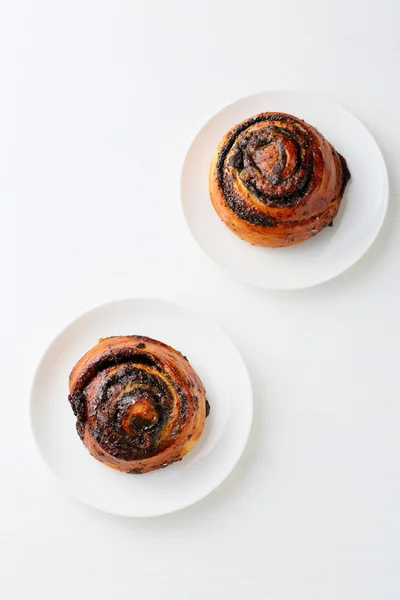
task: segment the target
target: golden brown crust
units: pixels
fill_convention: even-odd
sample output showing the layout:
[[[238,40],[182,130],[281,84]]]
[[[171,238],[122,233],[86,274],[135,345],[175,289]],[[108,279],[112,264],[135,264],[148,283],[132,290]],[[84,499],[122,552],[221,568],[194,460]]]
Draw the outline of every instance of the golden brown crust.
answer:
[[[297,244],[316,234],[332,222],[338,211],[343,194],[350,175],[345,161],[318,130],[296,117],[283,113],[261,113],[237,125],[226,134],[219,144],[212,160],[210,171],[210,197],[216,212],[225,224],[238,236],[254,245],[279,247]]]
[[[129,473],[142,473],[167,466],[181,459],[194,445],[202,433],[208,404],[203,384],[185,357],[173,348],[161,342],[142,336],[118,336],[103,339],[80,359],[71,372],[69,382],[69,400],[77,418],[77,431],[88,450],[96,459],[113,468]]]

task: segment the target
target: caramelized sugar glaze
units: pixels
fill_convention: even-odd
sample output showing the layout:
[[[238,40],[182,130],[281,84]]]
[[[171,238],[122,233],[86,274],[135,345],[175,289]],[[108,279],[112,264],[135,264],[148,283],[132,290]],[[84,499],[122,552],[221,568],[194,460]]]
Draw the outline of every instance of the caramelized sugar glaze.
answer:
[[[163,467],[180,460],[194,445],[201,435],[209,408],[203,384],[186,358],[179,352],[164,343],[142,336],[118,336],[103,339],[80,359],[71,372],[69,383],[69,400],[77,420],[76,426],[78,434],[89,451],[96,459],[113,468],[130,473],[142,473]]]
[[[322,135],[317,129],[292,115],[268,112],[262,113],[244,121],[230,130],[221,141],[213,158],[210,171],[210,197],[216,211],[224,223],[238,236],[254,245],[279,247],[297,244],[320,232],[326,225],[331,225],[338,211],[350,174],[345,160]]]

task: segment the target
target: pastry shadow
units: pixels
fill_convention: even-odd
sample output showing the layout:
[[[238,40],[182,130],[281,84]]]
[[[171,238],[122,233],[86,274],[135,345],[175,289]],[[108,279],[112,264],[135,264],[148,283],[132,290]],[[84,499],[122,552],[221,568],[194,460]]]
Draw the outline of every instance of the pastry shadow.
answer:
[[[400,219],[400,198],[399,194],[394,193],[395,186],[392,182],[398,177],[397,172],[397,166],[394,161],[389,159],[387,153],[382,150],[382,146],[380,146],[387,167],[389,180],[389,202],[387,212],[381,228],[376,238],[370,247],[360,259],[342,273],[328,281],[307,288],[294,290],[262,290],[266,293],[275,297],[278,301],[291,299],[297,303],[300,296],[303,298],[309,295],[325,297],[335,289],[343,287],[351,289],[351,285],[357,287],[362,279],[368,276],[368,272],[371,271],[371,279],[376,275],[372,271],[380,265],[385,258],[395,235],[397,235],[397,224]],[[334,226],[339,223],[346,207],[347,200],[345,195],[344,204],[334,222]]]

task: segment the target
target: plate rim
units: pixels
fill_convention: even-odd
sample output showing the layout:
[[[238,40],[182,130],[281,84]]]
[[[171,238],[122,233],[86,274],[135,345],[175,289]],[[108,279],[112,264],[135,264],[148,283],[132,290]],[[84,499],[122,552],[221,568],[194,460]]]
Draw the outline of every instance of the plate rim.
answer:
[[[351,111],[347,107],[333,99],[328,95],[322,92],[309,90],[295,89],[271,89],[256,92],[235,98],[223,106],[209,117],[197,130],[185,152],[181,165],[180,180],[180,209],[187,229],[191,237],[206,257],[220,269],[234,279],[254,286],[261,289],[287,292],[312,288],[332,280],[343,274],[360,261],[364,255],[368,252],[377,239],[387,215],[390,197],[390,183],[387,165],[380,147],[375,137],[363,122]],[[288,286],[274,285],[256,282],[244,274],[239,274],[217,261],[201,244],[193,232],[185,212],[183,193],[185,167],[192,149],[201,133],[213,119],[232,106],[244,100],[267,94],[277,94],[275,93],[296,94],[312,97],[317,97],[327,103],[335,105],[349,113],[353,119],[357,121],[364,131],[372,140],[382,160],[383,192],[383,207],[381,219],[374,235],[364,250],[346,267],[313,282]]]
[[[145,296],[129,296],[95,304],[67,322],[51,339],[42,352],[31,377],[28,397],[29,401],[29,423],[31,436],[37,452],[43,463],[55,482],[71,497],[85,505],[104,513],[127,518],[151,518],[171,514],[197,504],[209,495],[223,483],[235,469],[246,448],[252,427],[254,414],[254,395],[252,383],[249,371],[240,351],[235,343],[218,322],[207,315],[186,305],[175,302],[163,297],[147,295]],[[63,480],[52,468],[43,452],[35,431],[34,418],[34,402],[35,390],[44,363],[56,342],[69,328],[91,313],[104,307],[129,301],[136,302],[157,302],[177,308],[213,326],[231,345],[243,366],[244,376],[248,390],[248,399],[246,403],[248,407],[248,422],[242,443],[235,454],[234,459],[217,484],[207,487],[205,491],[192,502],[180,504],[172,509],[148,511],[140,514],[106,508],[90,502]]]

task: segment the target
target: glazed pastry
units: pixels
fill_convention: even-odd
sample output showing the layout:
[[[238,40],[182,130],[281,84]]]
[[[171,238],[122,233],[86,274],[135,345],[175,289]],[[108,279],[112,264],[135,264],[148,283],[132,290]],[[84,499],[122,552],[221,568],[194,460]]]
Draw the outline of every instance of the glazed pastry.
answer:
[[[322,135],[319,131],[302,120],[288,114],[265,112],[248,119],[230,130],[221,141],[213,158],[210,171],[210,196],[215,210],[226,226],[242,239],[259,246],[279,247],[297,244],[320,232],[326,225],[331,225],[338,211],[350,174],[345,160]]]
[[[180,352],[161,342],[143,336],[118,336],[103,339],[80,359],[71,372],[69,383],[69,400],[77,420],[76,424],[77,432],[92,456],[106,465],[118,470],[131,473],[142,473],[165,467],[181,459],[195,444],[201,435],[209,408],[203,384],[186,358]]]

